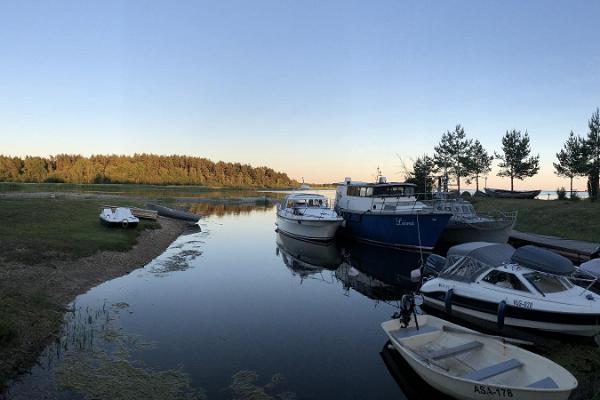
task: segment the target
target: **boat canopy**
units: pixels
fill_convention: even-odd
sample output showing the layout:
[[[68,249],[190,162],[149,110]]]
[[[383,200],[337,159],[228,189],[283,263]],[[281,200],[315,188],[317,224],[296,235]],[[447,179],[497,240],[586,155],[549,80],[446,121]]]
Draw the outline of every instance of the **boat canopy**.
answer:
[[[442,278],[458,281],[467,282],[475,282],[478,277],[486,271],[510,261],[511,256],[515,250],[512,246],[505,244],[482,242],[470,242],[454,246],[448,250],[447,267],[438,275]]]
[[[570,275],[576,270],[572,262],[566,258],[560,255],[545,249],[530,245],[526,245],[516,250],[512,256],[512,261],[530,269],[546,273],[558,275]]]
[[[483,263],[493,267],[499,266],[509,261],[515,250],[511,245],[485,242],[470,242],[457,245],[450,248],[448,252],[448,259],[452,256],[465,257],[467,256],[475,259]]]

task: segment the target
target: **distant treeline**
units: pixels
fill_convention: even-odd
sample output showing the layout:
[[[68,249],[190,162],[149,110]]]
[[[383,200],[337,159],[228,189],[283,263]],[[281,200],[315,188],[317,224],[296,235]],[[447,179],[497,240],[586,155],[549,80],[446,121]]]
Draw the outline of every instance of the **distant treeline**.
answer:
[[[94,155],[87,157],[79,155],[60,154],[48,157],[34,157],[28,156],[24,158],[4,156],[0,155],[0,181],[10,182],[53,183],[73,183],[77,184],[96,183],[118,183],[141,184],[222,186],[237,187],[282,187],[298,186],[298,182],[289,178],[287,174],[279,172],[267,167],[253,167],[247,164],[219,162],[214,162],[205,158],[172,155],[168,156],[149,154],[136,154],[132,156],[114,155]]]

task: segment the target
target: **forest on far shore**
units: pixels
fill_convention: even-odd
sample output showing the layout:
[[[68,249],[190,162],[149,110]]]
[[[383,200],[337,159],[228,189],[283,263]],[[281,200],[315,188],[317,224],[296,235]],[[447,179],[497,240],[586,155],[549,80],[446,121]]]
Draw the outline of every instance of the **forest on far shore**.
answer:
[[[0,155],[0,181],[9,182],[50,183],[73,183],[77,184],[106,183],[150,184],[161,185],[189,185],[243,187],[264,187],[283,188],[300,185],[297,181],[289,178],[286,174],[267,167],[253,167],[247,164],[224,162],[214,162],[205,158],[174,155],[167,156],[150,154],[118,155],[94,155],[86,157],[80,155],[61,154],[47,157],[28,156],[24,158]]]

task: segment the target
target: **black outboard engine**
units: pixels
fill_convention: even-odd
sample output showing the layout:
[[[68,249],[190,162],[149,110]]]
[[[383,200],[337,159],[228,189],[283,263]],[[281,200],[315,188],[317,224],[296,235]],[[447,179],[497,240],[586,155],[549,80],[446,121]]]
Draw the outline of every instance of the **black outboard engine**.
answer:
[[[418,324],[416,313],[415,299],[413,294],[406,294],[401,297],[400,307],[399,311],[395,313],[392,317],[399,319],[402,328],[406,328],[410,323],[412,317],[416,318],[415,319],[415,325],[417,329],[419,329]]]
[[[424,271],[425,275],[431,275],[436,276],[445,268],[446,264],[446,258],[442,256],[436,254],[432,254],[428,256],[428,257],[425,263]]]

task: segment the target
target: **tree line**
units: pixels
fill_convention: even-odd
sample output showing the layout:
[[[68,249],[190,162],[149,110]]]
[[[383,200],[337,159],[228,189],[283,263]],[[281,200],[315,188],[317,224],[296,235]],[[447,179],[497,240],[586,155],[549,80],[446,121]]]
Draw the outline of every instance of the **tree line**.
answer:
[[[514,179],[522,180],[535,175],[539,170],[539,155],[531,156],[530,140],[527,130],[524,134],[518,129],[507,130],[502,139],[502,152],[490,154],[485,150],[480,141],[467,138],[463,127],[459,124],[451,131],[444,133],[438,145],[434,147],[434,155],[430,156],[426,154],[417,158],[414,163],[413,168],[406,176],[406,181],[416,184],[418,193],[426,193],[431,192],[434,183],[432,175],[439,174],[446,179],[455,178],[458,193],[461,189],[461,177],[469,184],[475,181],[477,191],[479,191],[479,179],[486,176],[491,170],[493,160],[498,158],[500,170],[496,175],[510,178],[511,190],[514,190]]]
[[[168,156],[149,154],[135,154],[131,156],[119,155],[93,155],[89,157],[67,154],[60,154],[55,156],[45,157],[28,156],[23,158],[0,155],[0,181],[41,183],[48,182],[85,184],[94,183],[119,183],[169,185],[191,185],[237,187],[269,187],[280,188],[297,186],[298,182],[289,178],[286,174],[267,167],[253,167],[247,164],[224,162],[214,162],[205,158],[173,155]]]
[[[413,165],[413,169],[406,174],[406,180],[416,184],[418,193],[427,193],[432,191],[434,182],[432,177],[436,174],[455,179],[457,188],[460,193],[462,177],[468,184],[475,180],[477,192],[479,189],[479,178],[491,173],[492,162],[496,159],[500,161],[498,176],[510,178],[511,190],[514,190],[514,179],[521,180],[536,175],[539,170],[539,155],[531,155],[530,139],[527,130],[524,134],[518,129],[507,130],[501,140],[501,152],[491,154],[486,151],[478,140],[468,139],[462,125],[457,125],[454,130],[444,133],[438,145],[434,147],[434,156],[425,155],[417,157]],[[562,149],[556,154],[557,160],[554,164],[556,174],[570,179],[571,196],[573,196],[573,178],[580,176],[588,178],[587,185],[589,196],[592,201],[597,200],[600,192],[600,110],[596,109],[588,121],[589,131],[585,137],[579,136],[571,132]]]

